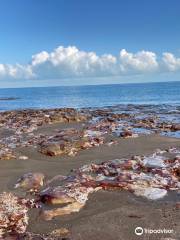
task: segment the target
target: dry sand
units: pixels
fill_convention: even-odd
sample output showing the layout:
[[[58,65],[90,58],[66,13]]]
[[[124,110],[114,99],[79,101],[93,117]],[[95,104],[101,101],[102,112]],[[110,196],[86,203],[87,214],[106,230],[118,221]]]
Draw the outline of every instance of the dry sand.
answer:
[[[58,217],[48,222],[42,220],[37,216],[37,211],[32,210],[33,219],[30,223],[28,230],[33,232],[42,233],[47,233],[57,228],[66,227],[71,231],[73,240],[124,240],[147,239],[180,239],[180,209],[175,209],[175,202],[180,201],[180,195],[171,192],[165,199],[157,201],[150,201],[139,197],[135,197],[132,193],[125,191],[101,191],[90,196],[88,201],[85,206],[79,213],[75,213],[68,216]],[[0,174],[0,191],[13,191],[13,186],[17,179],[23,174],[30,171],[35,172],[39,171],[45,173],[47,178],[53,177],[58,174],[68,174],[73,169],[92,162],[101,162],[107,160],[118,158],[131,156],[135,154],[139,154],[143,155],[152,153],[155,149],[160,148],[164,149],[173,146],[180,146],[180,140],[178,139],[163,137],[155,135],[143,136],[137,138],[125,139],[118,139],[118,145],[112,145],[111,147],[104,145],[80,152],[74,157],[48,157],[38,153],[36,149],[30,147],[18,149],[18,152],[29,157],[29,160],[17,160],[1,161]],[[138,226],[151,229],[173,229],[173,234],[144,234],[141,236],[135,236],[134,229]],[[73,127],[80,127],[80,124],[57,124],[43,127],[37,132],[49,133],[56,128]],[[11,132],[5,133],[1,131],[0,135],[7,134],[11,134]]]

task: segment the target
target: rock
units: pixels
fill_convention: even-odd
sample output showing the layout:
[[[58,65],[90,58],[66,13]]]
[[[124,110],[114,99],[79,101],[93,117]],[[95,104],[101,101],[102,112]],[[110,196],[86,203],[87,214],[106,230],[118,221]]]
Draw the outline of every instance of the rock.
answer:
[[[46,155],[51,156],[56,156],[64,154],[64,150],[65,146],[61,144],[55,143],[51,143],[46,145],[41,146],[40,152]]]
[[[174,131],[179,131],[180,129],[180,124],[174,124],[171,126],[171,130]]]
[[[50,234],[53,236],[58,237],[62,237],[66,236],[70,234],[70,231],[66,228],[61,228],[53,230]]]
[[[65,176],[59,175],[56,176],[46,183],[46,188],[36,194],[37,198],[36,201],[31,202],[30,206],[36,206],[37,202],[42,205],[41,217],[45,220],[50,220],[57,216],[61,216],[67,214],[80,211],[87,201],[90,194],[99,190],[115,190],[122,189],[130,191],[139,196],[152,200],[156,200],[162,198],[167,195],[167,190],[174,190],[178,191],[179,187],[179,173],[177,170],[180,164],[178,154],[174,158],[174,153],[179,153],[179,150],[175,148],[170,149],[165,151],[157,150],[152,154],[148,156],[134,156],[130,158],[116,159],[103,162],[99,164],[88,164],[74,171],[69,175]],[[17,187],[24,187],[27,189],[31,189],[36,190],[42,186],[41,182],[44,177],[41,173],[29,173],[26,174],[18,180]],[[56,208],[54,206],[50,209],[50,204],[60,204],[60,207]],[[164,160],[164,155],[166,155],[168,151],[168,161]],[[27,207],[27,202],[24,200],[20,202]],[[43,204],[49,204],[48,210]],[[56,233],[61,235],[61,231]]]
[[[120,133],[120,137],[126,138],[134,136],[133,135],[133,133],[131,131],[127,130],[124,131]]]
[[[44,220],[49,221],[53,219],[55,217],[59,216],[66,215],[70,214],[74,212],[79,212],[80,210],[84,205],[84,204],[78,202],[75,202],[71,203],[66,206],[59,208],[55,208],[51,210],[45,210],[43,211],[41,216]]]
[[[74,146],[77,150],[87,149],[92,147],[91,143],[86,139],[82,139],[82,140],[77,141],[73,144]]]
[[[31,132],[37,129],[38,126],[41,126],[45,124],[49,124],[57,122],[82,121],[86,121],[89,119],[89,115],[87,114],[82,113],[72,108],[60,108],[62,109],[32,110],[26,110],[14,111],[4,112],[0,113],[0,126],[4,126],[11,129],[15,129],[17,134],[25,133],[27,132]]]
[[[45,174],[39,173],[27,173],[22,176],[22,177],[18,179],[17,183],[15,184],[15,188],[22,188],[29,191],[36,191],[41,187],[43,186],[45,176],[43,175]]]
[[[9,148],[4,148],[0,150],[0,160],[11,160],[16,159],[16,156],[14,152]]]
[[[156,155],[149,156],[144,158],[143,161],[143,162],[146,167],[153,168],[157,168],[155,167],[159,168],[157,167],[161,168],[165,167],[165,163],[164,161],[168,158],[161,156],[159,156],[155,154]]]
[[[134,191],[135,195],[140,196],[146,197],[147,198],[151,200],[155,200],[163,198],[167,193],[167,190],[158,188],[148,187],[146,188],[139,188]]]
[[[179,210],[180,210],[180,202],[178,202],[175,204],[175,208]]]
[[[27,206],[24,204],[22,202],[19,198],[11,193],[7,193],[5,192],[1,194],[0,195],[0,236],[1,238],[4,234],[12,232],[17,233],[24,233],[26,230],[28,223],[28,219],[29,219],[27,214],[28,210]]]
[[[39,197],[40,195],[40,201],[44,203],[53,204],[58,204],[71,203],[75,201],[74,198],[73,198],[67,194],[62,186],[59,186],[55,187],[49,187],[44,190],[40,192]]]

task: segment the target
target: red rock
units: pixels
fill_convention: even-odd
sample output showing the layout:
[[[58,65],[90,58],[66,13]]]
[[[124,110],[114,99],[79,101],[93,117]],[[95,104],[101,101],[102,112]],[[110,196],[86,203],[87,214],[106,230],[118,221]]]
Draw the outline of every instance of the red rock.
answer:
[[[133,133],[131,131],[127,130],[124,131],[120,133],[120,137],[127,138],[128,137],[132,137],[133,135]]]
[[[15,186],[15,188],[23,188],[27,190],[30,190],[35,191],[39,189],[39,188],[43,186],[45,176],[43,175],[45,174],[39,173],[28,173],[24,174],[21,178],[19,178]]]
[[[49,144],[48,144],[41,146],[40,152],[46,155],[51,156],[55,156],[62,155],[64,152],[64,145],[56,143],[51,143]]]
[[[171,126],[171,130],[174,131],[179,131],[180,129],[180,124],[174,124]]]

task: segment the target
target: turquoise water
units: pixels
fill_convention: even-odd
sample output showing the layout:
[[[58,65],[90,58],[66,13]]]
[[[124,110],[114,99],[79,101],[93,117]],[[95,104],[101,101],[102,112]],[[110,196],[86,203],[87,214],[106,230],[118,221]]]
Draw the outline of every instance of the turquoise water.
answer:
[[[0,89],[0,110],[24,109],[25,108],[47,108],[70,107],[80,108],[85,107],[97,107],[110,106],[120,104],[161,104],[180,105],[180,82],[167,82],[165,83],[125,84],[111,85],[84,86],[60,87],[50,87],[28,88]],[[18,99],[6,100],[1,100],[4,98],[10,98],[10,97]]]

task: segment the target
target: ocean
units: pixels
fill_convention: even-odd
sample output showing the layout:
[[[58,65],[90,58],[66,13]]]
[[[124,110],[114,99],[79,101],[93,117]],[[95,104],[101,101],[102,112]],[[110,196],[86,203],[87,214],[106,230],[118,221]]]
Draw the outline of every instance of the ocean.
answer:
[[[150,83],[128,84],[104,85],[75,86],[47,87],[19,88],[0,89],[0,111],[19,109],[27,109],[31,108],[35,109],[42,108],[49,108],[72,107],[78,108],[89,107],[98,107],[111,106],[121,104],[158,104],[180,105],[180,82],[166,82],[162,83]]]

